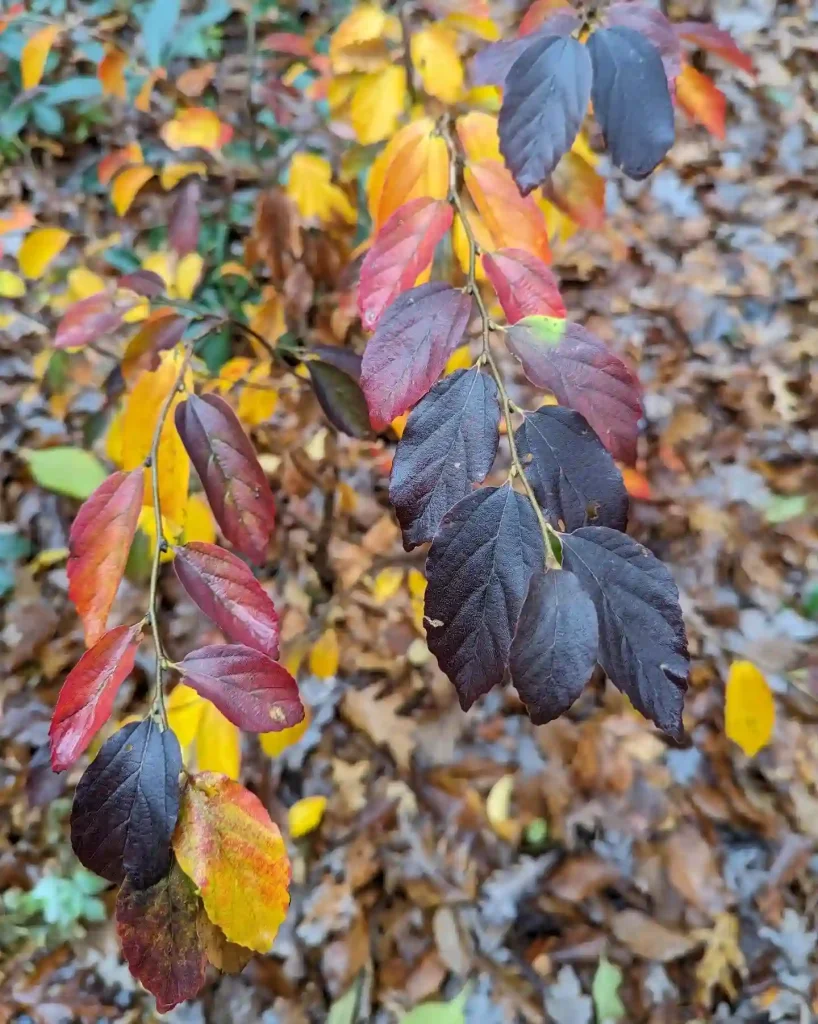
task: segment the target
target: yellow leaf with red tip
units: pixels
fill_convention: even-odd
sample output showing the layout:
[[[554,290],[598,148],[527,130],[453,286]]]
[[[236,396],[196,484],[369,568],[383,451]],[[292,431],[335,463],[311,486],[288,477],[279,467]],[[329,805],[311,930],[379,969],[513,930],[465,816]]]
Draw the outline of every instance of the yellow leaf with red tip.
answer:
[[[22,86],[24,90],[29,90],[40,84],[48,56],[61,31],[60,27],[55,25],[47,25],[36,32],[29,38],[23,47],[20,60]]]

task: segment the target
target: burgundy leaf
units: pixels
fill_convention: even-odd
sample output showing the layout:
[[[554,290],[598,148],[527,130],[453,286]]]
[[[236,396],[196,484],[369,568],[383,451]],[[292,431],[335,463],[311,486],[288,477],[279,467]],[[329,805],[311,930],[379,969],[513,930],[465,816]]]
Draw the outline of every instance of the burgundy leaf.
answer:
[[[149,298],[156,298],[165,291],[165,282],[157,273],[144,269],[139,269],[131,273],[120,277],[118,281],[119,287],[132,291],[141,296]]]
[[[108,292],[101,292],[78,301],[69,306],[58,325],[54,340],[54,347],[60,349],[81,347],[97,341],[120,325],[128,305],[116,305]]]
[[[579,24],[579,20],[572,10],[557,12],[545,21],[537,30],[513,40],[492,43],[485,47],[473,58],[470,69],[472,83],[476,86],[493,85],[504,86],[506,77],[516,61],[532,44],[549,37],[562,37],[569,36]]]
[[[225,537],[242,553],[258,562],[264,561],[270,536],[275,522],[275,501],[251,443],[234,412],[226,401],[217,395],[209,394],[200,397],[192,394],[176,407],[175,420],[178,431],[205,490],[213,513]]]
[[[142,623],[130,626],[123,625],[106,632],[91,649],[85,652],[66,679],[60,692],[49,729],[52,769],[56,771],[63,771],[75,763],[110,716],[118,689],[132,671],[142,632]]]
[[[520,360],[527,378],[537,386],[551,391],[560,403],[581,413],[614,457],[629,464],[635,462],[638,425],[642,412],[639,381],[632,370],[597,338],[583,327],[563,320],[538,316],[526,318],[506,330],[504,336],[509,348]]]
[[[680,38],[720,57],[749,74],[755,75],[755,68],[751,56],[743,52],[737,44],[730,33],[711,23],[685,22],[674,25],[677,34]]]
[[[205,615],[209,617],[230,639],[276,659],[279,653],[279,620],[274,604],[246,564],[233,554],[215,545],[202,542],[191,542],[175,550],[174,570],[188,595]]]
[[[304,717],[304,709],[295,680],[285,668],[265,655],[244,645],[205,646],[188,654],[177,667],[187,684],[205,698],[211,701],[227,719],[243,730],[255,732],[280,731],[298,724]]]
[[[336,345],[318,343],[308,347],[307,352],[316,356],[323,362],[327,363],[351,377],[357,382],[360,380],[362,357],[352,349]]]
[[[379,231],[361,266],[358,299],[362,325],[367,330],[374,330],[378,321],[394,299],[413,285],[418,276],[431,262],[437,245],[452,225],[453,209],[447,201],[421,197],[410,201],[395,211]]]
[[[367,400],[372,425],[375,430],[382,430],[397,416],[403,413],[424,395],[442,372],[449,356],[461,342],[469,320],[472,304],[470,296],[441,282],[434,282],[413,288],[400,296],[385,313],[365,350],[362,364],[361,385]]]
[[[200,227],[199,205],[201,200],[201,183],[199,177],[189,177],[181,187],[170,214],[168,229],[168,238],[171,248],[181,257],[197,251]]]
[[[605,16],[608,24],[627,27],[639,33],[655,46],[661,55],[668,82],[672,85],[681,72],[682,62],[682,52],[676,29],[662,12],[645,4],[628,0],[618,0],[608,8]]]
[[[566,311],[555,276],[548,266],[536,256],[521,249],[507,248],[483,255],[483,267],[495,291],[509,323],[513,324],[528,315],[544,315],[556,317],[565,317]]]

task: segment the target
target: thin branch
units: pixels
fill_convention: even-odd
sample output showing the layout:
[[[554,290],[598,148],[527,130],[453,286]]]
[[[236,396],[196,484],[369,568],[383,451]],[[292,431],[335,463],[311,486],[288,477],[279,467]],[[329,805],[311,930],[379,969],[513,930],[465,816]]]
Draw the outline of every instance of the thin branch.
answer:
[[[450,118],[445,118],[441,125],[441,133],[446,143],[449,155],[449,186],[447,199],[460,219],[468,246],[468,266],[466,290],[472,295],[477,305],[481,320],[482,349],[480,358],[488,367],[497,387],[503,412],[512,465],[512,474],[518,477],[534,510],[544,541],[546,564],[547,568],[558,568],[559,566],[550,541],[555,532],[546,521],[524,469],[515,441],[512,412],[517,411],[508,394],[498,365],[490,349],[490,333],[498,328],[491,319],[476,278],[476,266],[480,245],[469,222],[466,210],[458,189],[458,169],[463,162],[453,136]]]
[[[401,30],[403,49],[402,60],[406,75],[406,84],[410,103],[413,107],[418,101],[418,93],[411,53],[411,28],[409,18],[410,13],[408,0],[400,0],[398,14]]]

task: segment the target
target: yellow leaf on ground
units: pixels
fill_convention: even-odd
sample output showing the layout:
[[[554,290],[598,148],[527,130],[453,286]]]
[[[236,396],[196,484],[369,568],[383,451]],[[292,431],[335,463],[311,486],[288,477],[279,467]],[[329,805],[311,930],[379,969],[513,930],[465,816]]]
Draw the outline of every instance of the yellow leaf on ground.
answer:
[[[452,28],[440,23],[430,23],[427,27],[411,35],[411,54],[413,63],[419,74],[426,92],[446,103],[455,103],[460,99],[463,88],[464,76],[463,68],[457,46],[457,34]]]
[[[118,174],[113,183],[111,190],[111,201],[119,217],[125,215],[139,192],[155,173],[151,168],[145,165],[139,165],[126,168]]]
[[[129,471],[143,464],[150,451],[154,433],[162,407],[173,389],[178,376],[182,358],[181,351],[163,352],[158,370],[142,372],[125,405],[122,429],[122,467]],[[177,527],[184,523],[184,512],[188,494],[190,463],[174,422],[174,411],[184,396],[178,391],[173,397],[161,431],[157,457],[160,502],[162,515]],[[146,469],[144,504],[151,505],[152,499],[151,473]],[[192,385],[192,376],[188,370],[185,383],[189,389]]]
[[[18,298],[24,295],[26,291],[26,285],[22,278],[14,272],[6,270],[0,270],[0,298]]]
[[[305,715],[302,721],[291,727],[277,732],[263,733],[259,735],[260,744],[263,750],[268,756],[275,757],[280,755],[284,750],[297,743],[304,735],[308,729],[311,718],[309,708],[305,706]],[[292,666],[286,665],[287,669],[292,672]]]
[[[212,703],[184,684],[178,684],[168,699],[167,706],[169,725],[176,735],[182,749],[185,766],[190,771],[198,770],[218,772],[233,779],[239,778],[241,760],[240,733],[237,727],[226,719]]]
[[[174,150],[192,147],[196,147],[211,151],[217,149],[221,145],[223,126],[217,114],[207,107],[191,107],[179,111],[176,117],[162,125],[160,135],[168,147]]]
[[[313,796],[301,799],[290,807],[288,813],[288,822],[290,834],[295,840],[315,830],[320,824],[323,818],[328,800],[325,796]]]
[[[179,865],[199,888],[208,918],[220,928],[228,940],[263,953],[268,952],[289,906],[290,865],[281,834],[258,799],[237,783],[214,773],[207,772],[190,778],[183,791],[178,822],[172,843]]]
[[[309,669],[312,674],[321,678],[330,678],[336,675],[339,667],[339,644],[337,632],[334,628],[327,629],[312,647],[309,658]]]
[[[178,263],[175,275],[175,291],[178,298],[189,300],[192,296],[201,278],[204,264],[204,259],[196,252],[186,254]]]
[[[32,89],[40,83],[44,71],[48,56],[61,30],[57,25],[47,25],[36,32],[26,42],[21,53],[20,62],[22,85],[24,90]]]
[[[108,46],[97,70],[97,76],[102,86],[103,93],[124,100],[127,96],[127,90],[124,72],[128,62],[127,53],[115,46]]]
[[[772,736],[775,720],[775,706],[772,692],[764,676],[756,666],[748,661],[740,660],[732,663],[727,680],[725,700],[725,734],[741,748],[747,756],[752,757],[768,744]]]
[[[157,251],[150,254],[143,259],[141,265],[143,269],[151,271],[155,273],[161,278],[168,289],[173,285],[175,270],[174,261],[170,253],[165,251]]]
[[[358,140],[363,145],[373,144],[389,137],[395,132],[407,98],[406,69],[401,65],[393,65],[374,74],[366,75],[355,88],[350,105],[350,119]]]
[[[375,600],[380,603],[384,603],[390,600],[399,592],[404,576],[403,570],[397,567],[387,567],[380,571],[375,577],[372,584],[372,594]]]
[[[272,286],[264,286],[261,295],[261,303],[256,305],[248,303],[243,306],[243,310],[247,316],[251,330],[272,344],[286,331],[286,319],[283,300]],[[250,343],[259,358],[264,358],[267,354],[267,350],[250,334]]]
[[[70,237],[70,233],[60,228],[44,227],[35,229],[28,234],[20,247],[18,255],[18,262],[20,270],[24,276],[30,279],[37,279],[41,277],[55,257],[63,250]]]
[[[356,212],[345,192],[337,185],[332,182],[332,170],[327,160],[315,154],[299,152],[294,155],[291,162],[286,192],[295,203],[302,217],[307,220],[317,220],[323,222],[338,220],[354,225],[356,219]]]
[[[173,188],[183,179],[194,174],[206,178],[207,166],[201,160],[192,162],[175,162],[167,164],[160,170],[160,183],[162,188],[167,191]]]
[[[68,272],[67,281],[71,301],[76,302],[106,290],[105,280],[98,274],[85,267],[75,267]]]
[[[126,146],[109,153],[99,161],[97,174],[100,185],[107,186],[120,170],[130,164],[140,164],[144,163],[141,147],[137,142],[130,142]]]
[[[149,111],[152,91],[157,80],[164,80],[166,77],[166,72],[164,68],[157,68],[152,70],[144,80],[135,100],[134,105],[137,110],[144,113]]]

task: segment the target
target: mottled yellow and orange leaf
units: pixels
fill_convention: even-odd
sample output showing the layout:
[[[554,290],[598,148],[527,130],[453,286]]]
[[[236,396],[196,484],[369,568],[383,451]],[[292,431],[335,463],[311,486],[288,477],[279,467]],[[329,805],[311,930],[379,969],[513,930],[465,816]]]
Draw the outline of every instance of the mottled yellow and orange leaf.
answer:
[[[679,104],[688,115],[697,120],[714,135],[722,140],[725,136],[726,106],[726,98],[710,78],[691,65],[686,63],[676,81],[676,97]]]
[[[479,111],[473,111],[458,118],[456,124],[456,129],[458,137],[468,160],[475,162],[486,160],[494,160],[502,163],[502,156],[499,149],[498,118],[494,115]]]
[[[468,166],[465,171],[464,179],[470,195],[493,241],[491,248],[513,248],[524,249],[549,264],[551,259],[548,235],[544,220],[535,200],[530,196],[522,197],[511,175],[505,167],[497,162],[483,160]]]
[[[22,85],[24,90],[32,89],[40,84],[48,56],[61,31],[60,27],[56,25],[46,25],[33,34],[27,41],[23,47],[20,58],[20,66]]]
[[[215,112],[206,107],[191,107],[179,111],[176,116],[161,127],[160,134],[167,146],[175,151],[186,148],[196,147],[211,151],[218,149],[223,144],[222,139],[224,126]]]
[[[444,199],[448,193],[449,159],[445,140],[435,133],[435,125],[431,118],[426,117],[413,122],[398,131],[374,162],[370,173],[367,191],[369,211],[373,221],[373,227],[376,232],[395,211],[411,199],[422,197]]]
[[[97,76],[102,86],[103,93],[124,100],[127,95],[127,88],[124,73],[128,60],[127,53],[116,46],[108,46],[97,70]]]

